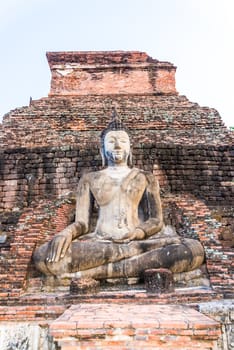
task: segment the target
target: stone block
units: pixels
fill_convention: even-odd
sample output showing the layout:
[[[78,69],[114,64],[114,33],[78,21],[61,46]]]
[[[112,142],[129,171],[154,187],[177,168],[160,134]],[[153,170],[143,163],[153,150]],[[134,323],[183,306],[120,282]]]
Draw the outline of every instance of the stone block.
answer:
[[[173,274],[170,270],[163,268],[160,268],[156,269],[148,269],[144,271],[144,279],[145,285],[147,292],[156,293],[165,293],[172,292],[174,288],[173,275]]]
[[[97,290],[98,292],[100,286],[100,282],[94,279],[90,278],[81,278],[79,279],[72,279],[70,285],[70,293],[73,294],[93,293],[97,293]]]

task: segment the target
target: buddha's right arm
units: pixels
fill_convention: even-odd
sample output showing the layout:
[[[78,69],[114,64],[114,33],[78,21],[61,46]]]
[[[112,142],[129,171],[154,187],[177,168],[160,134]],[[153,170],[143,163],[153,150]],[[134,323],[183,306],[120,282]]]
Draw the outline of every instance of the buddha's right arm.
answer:
[[[63,230],[56,235],[54,237],[51,241],[48,247],[47,255],[46,260],[48,262],[57,262],[62,258],[64,257],[73,240],[83,234],[83,227],[82,223],[76,222],[74,222],[68,226]]]
[[[49,262],[56,262],[65,256],[67,250],[70,246],[72,241],[78,237],[88,232],[89,226],[90,199],[90,195],[89,186],[88,182],[86,180],[86,176],[80,180],[78,187],[77,195],[76,212],[76,217],[75,222],[71,224],[64,229],[55,236],[50,243],[48,250],[47,259],[45,259]]]
[[[91,203],[90,198],[90,193],[88,177],[87,175],[84,175],[80,180],[78,185],[76,203],[76,213],[75,222],[66,227],[66,228],[62,231],[57,235],[64,236],[68,236],[72,238],[73,241],[75,239],[82,235],[87,233],[89,229],[89,225],[90,207]]]
[[[76,215],[73,232],[77,232],[77,235],[73,238],[76,238],[80,236],[89,232],[90,217],[91,209],[91,194],[89,180],[89,174],[83,176],[82,177],[79,182],[77,191],[76,204]]]
[[[74,222],[68,226],[62,231],[57,235],[71,236],[72,240],[73,240],[85,233],[85,227],[83,223],[81,222]]]

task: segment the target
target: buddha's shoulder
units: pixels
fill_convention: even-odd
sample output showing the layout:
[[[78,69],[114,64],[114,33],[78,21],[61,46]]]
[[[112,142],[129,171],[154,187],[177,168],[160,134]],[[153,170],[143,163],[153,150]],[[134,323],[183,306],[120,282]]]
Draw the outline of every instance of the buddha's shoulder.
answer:
[[[99,171],[88,172],[82,175],[80,181],[83,182],[89,182],[93,183],[93,181],[97,181],[104,176],[106,175],[104,174],[103,170],[101,170]]]
[[[137,168],[134,168],[131,170],[135,171],[135,175],[138,177],[144,177],[148,183],[155,184],[159,183],[158,182],[157,178],[156,177],[152,172],[145,170]]]
[[[100,180],[110,176],[110,175],[107,170],[108,169],[102,169],[102,170],[90,172],[83,174],[80,180],[82,182],[87,182],[91,184],[96,183],[94,182],[99,182]],[[144,177],[147,181],[152,182],[153,182],[156,180],[154,175],[151,172],[138,168],[133,167],[127,175],[127,178],[136,178],[134,177],[140,178]]]
[[[137,168],[133,167],[135,168],[132,168],[132,172],[136,174],[137,175],[139,175],[147,177],[154,177],[153,173],[152,173],[149,171],[143,169]]]

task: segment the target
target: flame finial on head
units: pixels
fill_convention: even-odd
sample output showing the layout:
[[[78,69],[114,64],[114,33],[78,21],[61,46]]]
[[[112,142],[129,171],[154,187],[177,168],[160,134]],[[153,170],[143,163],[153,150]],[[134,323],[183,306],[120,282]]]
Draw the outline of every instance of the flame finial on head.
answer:
[[[105,135],[110,131],[121,130],[126,131],[128,134],[128,130],[127,129],[122,122],[122,121],[117,112],[115,107],[112,107],[112,111],[111,120],[107,127],[102,131],[101,136],[102,143],[103,143]]]
[[[112,128],[118,130],[123,128],[122,122],[120,116],[119,118],[115,105],[112,109],[112,119],[109,125],[112,124]]]

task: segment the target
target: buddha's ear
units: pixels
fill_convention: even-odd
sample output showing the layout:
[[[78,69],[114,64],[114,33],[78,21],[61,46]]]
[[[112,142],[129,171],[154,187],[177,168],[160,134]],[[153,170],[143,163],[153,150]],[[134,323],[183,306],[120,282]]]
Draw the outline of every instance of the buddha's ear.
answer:
[[[133,159],[132,153],[131,149],[128,157],[128,165],[132,167],[133,165],[133,161],[132,157]]]
[[[102,167],[105,167],[106,165],[106,157],[105,157],[103,148],[100,148],[100,152],[102,161]]]

